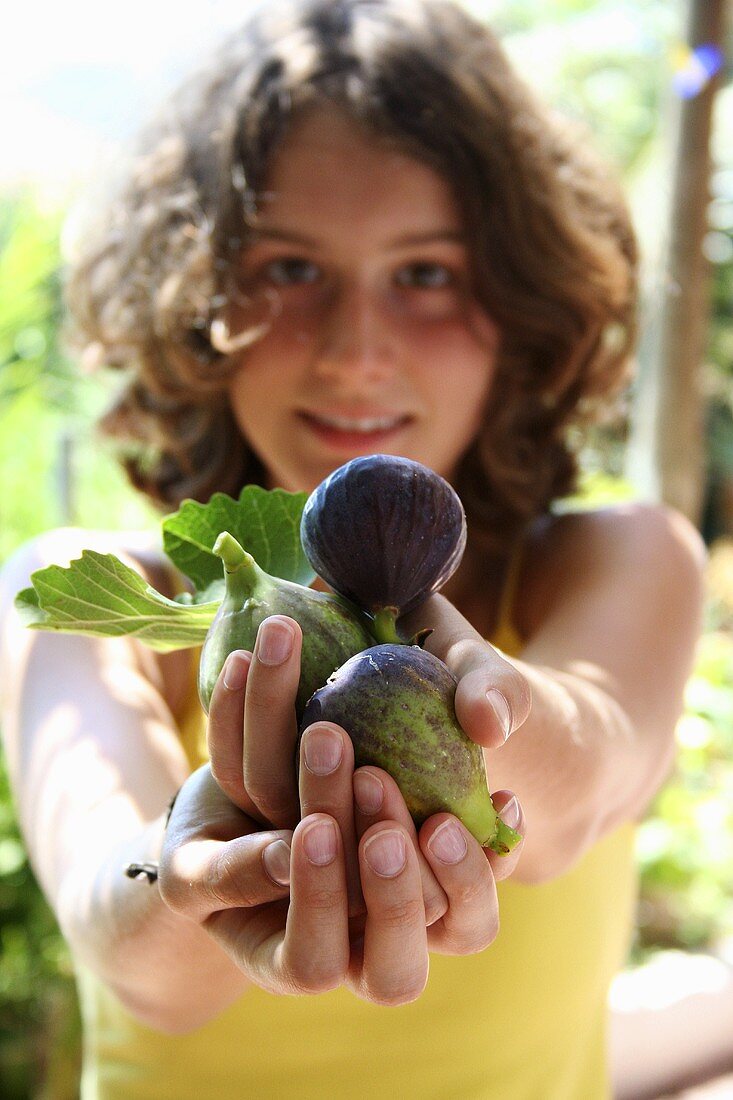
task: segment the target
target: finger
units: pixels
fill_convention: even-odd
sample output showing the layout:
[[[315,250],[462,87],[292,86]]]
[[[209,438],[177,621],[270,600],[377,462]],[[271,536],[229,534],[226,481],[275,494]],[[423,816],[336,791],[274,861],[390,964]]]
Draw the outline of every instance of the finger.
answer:
[[[302,817],[319,812],[328,814],[336,820],[341,835],[344,851],[350,916],[355,916],[365,911],[360,881],[357,850],[358,838],[355,830],[352,782],[354,762],[352,742],[343,729],[334,723],[318,722],[310,726],[304,731],[300,744],[299,788]]]
[[[284,982],[291,993],[320,993],[342,984],[349,962],[348,906],[343,846],[337,822],[327,814],[312,814],[301,821],[293,834],[291,868],[291,900],[287,916],[286,929],[278,960]]]
[[[345,876],[337,825],[328,815],[317,814],[303,820],[293,833],[291,857],[291,900],[250,910],[223,910],[212,914],[205,923],[206,928],[244,973],[260,987],[279,994],[320,993],[341,984],[348,964],[349,952]]]
[[[497,748],[504,744],[512,733],[522,724],[528,714],[531,703],[528,681],[495,651],[488,653],[475,655],[475,666],[459,677],[454,704],[459,724],[473,741],[487,748]]]
[[[283,941],[288,902],[284,900],[250,909],[234,908],[215,911],[204,921],[203,926],[234,964],[256,985],[274,994],[289,992],[277,961]]]
[[[496,938],[499,926],[498,902],[492,866],[486,858],[484,851],[458,819],[451,814],[436,814],[425,823],[420,832],[420,845],[433,871],[446,893],[449,902],[448,909],[440,921],[428,930],[430,948],[445,954],[469,954],[483,950]]]
[[[229,841],[200,838],[176,843],[175,838],[165,845],[159,868],[159,888],[164,901],[173,911],[200,923],[218,910],[250,908],[281,899],[288,896],[291,833],[285,830],[253,831]]]
[[[424,991],[428,975],[427,935],[420,874],[417,856],[409,832],[396,822],[382,822],[369,828],[362,838],[359,849],[362,886],[368,913],[364,933],[361,994],[370,1000],[383,1005],[405,1004],[414,1000]]]
[[[212,774],[220,787],[233,802],[247,813],[252,813],[256,808],[244,789],[242,766],[244,709],[245,691],[252,658],[252,654],[244,650],[235,650],[228,655],[214,688],[210,702],[207,729],[207,744]]]
[[[459,681],[455,699],[456,714],[460,724],[472,740],[487,747],[498,747],[527,719],[531,705],[531,694],[527,680],[511,661],[482,637],[449,601],[440,595],[434,595],[418,610],[407,617],[407,629],[431,627],[432,631],[425,643],[425,648],[443,660]]]
[[[443,915],[449,903],[444,891],[434,875],[419,846],[417,832],[412,818],[396,782],[385,770],[366,765],[355,772],[353,778],[355,805],[355,819],[357,835],[361,837],[371,825],[381,821],[389,820],[398,822],[410,836],[417,855],[422,884],[423,898],[427,925],[431,925]]]
[[[486,858],[491,866],[495,880],[500,881],[510,877],[515,870],[522,854],[526,829],[525,817],[520,803],[517,797],[512,791],[502,790],[492,793],[492,801],[497,812],[504,823],[518,833],[522,839],[516,847],[504,855],[496,853],[487,848],[484,852]]]
[[[189,777],[176,798],[164,835],[159,868],[159,884],[161,893],[169,908],[201,923],[211,913],[223,908],[255,906],[288,896],[290,832],[285,830],[257,831],[258,825],[234,805],[215,782],[207,765],[203,765]]]
[[[264,822],[281,827],[291,827],[298,821],[299,813],[295,760],[297,733],[295,702],[300,674],[301,630],[296,620],[280,615],[266,618],[259,627],[245,693],[242,767],[244,787]]]

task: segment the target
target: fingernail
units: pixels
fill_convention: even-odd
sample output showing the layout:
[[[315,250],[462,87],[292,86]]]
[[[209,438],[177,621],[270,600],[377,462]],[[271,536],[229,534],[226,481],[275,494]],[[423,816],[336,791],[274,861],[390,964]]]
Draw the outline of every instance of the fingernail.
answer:
[[[428,846],[432,853],[444,864],[456,864],[464,858],[467,852],[467,842],[465,836],[456,822],[449,820],[439,826],[428,842]]]
[[[486,693],[486,698],[497,716],[503,735],[505,742],[512,731],[512,716],[510,707],[504,695],[497,689],[491,688]]]
[[[264,850],[262,856],[266,872],[278,885],[288,886],[290,882],[290,847],[284,840],[279,839],[269,844]]]
[[[386,830],[378,833],[369,838],[365,844],[364,851],[364,857],[373,871],[382,877],[394,877],[402,871],[406,862],[406,849],[403,835],[395,830]]]
[[[223,682],[225,687],[232,692],[241,690],[244,688],[250,663],[249,656],[241,651],[234,651],[229,654],[226,660],[223,673]]]
[[[291,627],[280,619],[269,619],[260,625],[255,646],[258,659],[261,663],[270,666],[276,666],[283,663],[290,656],[293,646],[293,632]]]
[[[521,820],[521,808],[517,797],[513,796],[500,812],[499,815],[501,819],[509,828],[516,829]]]
[[[334,823],[330,821],[318,821],[306,827],[303,836],[303,846],[307,856],[311,863],[318,866],[324,866],[330,864],[335,859],[337,848],[337,841]]]
[[[364,815],[372,815],[378,812],[383,804],[384,790],[382,783],[373,773],[366,771],[359,771],[354,774],[353,783],[355,801],[358,809]]]
[[[309,771],[316,775],[328,775],[337,769],[343,756],[343,743],[341,737],[333,730],[327,727],[317,726],[308,729],[304,735],[303,742],[305,763]]]

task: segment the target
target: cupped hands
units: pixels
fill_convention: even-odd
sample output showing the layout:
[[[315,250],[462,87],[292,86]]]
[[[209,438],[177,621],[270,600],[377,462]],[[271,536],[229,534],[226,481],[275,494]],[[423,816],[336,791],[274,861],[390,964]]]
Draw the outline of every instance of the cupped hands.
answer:
[[[386,771],[369,766],[354,769],[353,746],[346,730],[322,721],[306,728],[299,743],[294,704],[299,676],[301,633],[297,622],[284,616],[274,616],[262,623],[253,652],[236,651],[229,656],[211,698],[208,729],[209,762],[193,773],[180,792],[170,818],[161,855],[159,884],[164,901],[175,911],[202,925],[253,983],[272,992],[287,994],[318,993],[344,985],[362,998],[380,1004],[402,1004],[418,998],[428,979],[429,953],[466,954],[482,950],[496,938],[499,920],[496,882],[514,871],[522,846],[503,858],[481,848],[459,820],[446,812],[432,816],[417,831],[396,783]],[[499,812],[514,798],[510,791],[498,791],[492,797]]]

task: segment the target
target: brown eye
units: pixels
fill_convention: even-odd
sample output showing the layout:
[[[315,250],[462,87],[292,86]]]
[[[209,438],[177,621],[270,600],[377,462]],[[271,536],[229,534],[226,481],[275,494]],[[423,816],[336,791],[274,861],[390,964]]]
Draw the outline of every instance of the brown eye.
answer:
[[[274,260],[267,264],[264,270],[265,277],[274,285],[280,287],[311,285],[317,282],[320,276],[319,267],[310,261],[294,257]]]
[[[403,268],[397,273],[396,282],[398,286],[407,288],[428,290],[437,289],[444,289],[454,284],[454,278],[452,273],[444,264],[422,262],[409,265]]]

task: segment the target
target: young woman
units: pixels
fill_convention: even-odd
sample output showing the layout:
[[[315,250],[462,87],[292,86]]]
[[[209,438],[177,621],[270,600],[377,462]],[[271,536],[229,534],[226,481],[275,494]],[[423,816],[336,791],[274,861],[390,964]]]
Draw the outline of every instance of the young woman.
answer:
[[[318,0],[260,11],[184,88],[145,135],[124,184],[68,277],[68,300],[85,355],[125,369],[124,384],[105,426],[140,449],[126,460],[136,486],[166,507],[249,483],[309,491],[332,469],[360,453],[400,454],[427,464],[455,485],[468,511],[469,541],[463,564],[443,592],[412,613],[407,628],[433,627],[428,646],[456,672],[458,720],[483,750],[502,818],[526,835],[520,850],[503,859],[485,853],[453,816],[439,813],[416,831],[393,779],[375,767],[355,770],[348,730],[318,722],[304,734],[296,779],[294,710],[301,634],[295,621],[276,615],[262,626],[253,653],[232,653],[214,692],[208,726],[196,700],[191,652],[156,658],[137,644],[24,633],[9,606],[31,569],[95,544],[127,557],[160,588],[174,588],[161,555],[143,539],[81,531],[54,532],[23,549],[6,568],[3,628],[3,724],[21,820],[34,864],[76,958],[86,1032],[84,1098],[389,1096],[585,1100],[606,1095],[605,1004],[608,982],[624,959],[634,910],[633,825],[666,774],[699,619],[701,554],[698,537],[678,515],[643,505],[554,515],[550,505],[575,487],[579,433],[622,384],[634,336],[635,244],[623,201],[583,142],[536,103],[486,28],[441,0]],[[123,877],[127,862],[160,859],[160,881],[151,888]],[[165,806],[180,787],[167,827]]]

